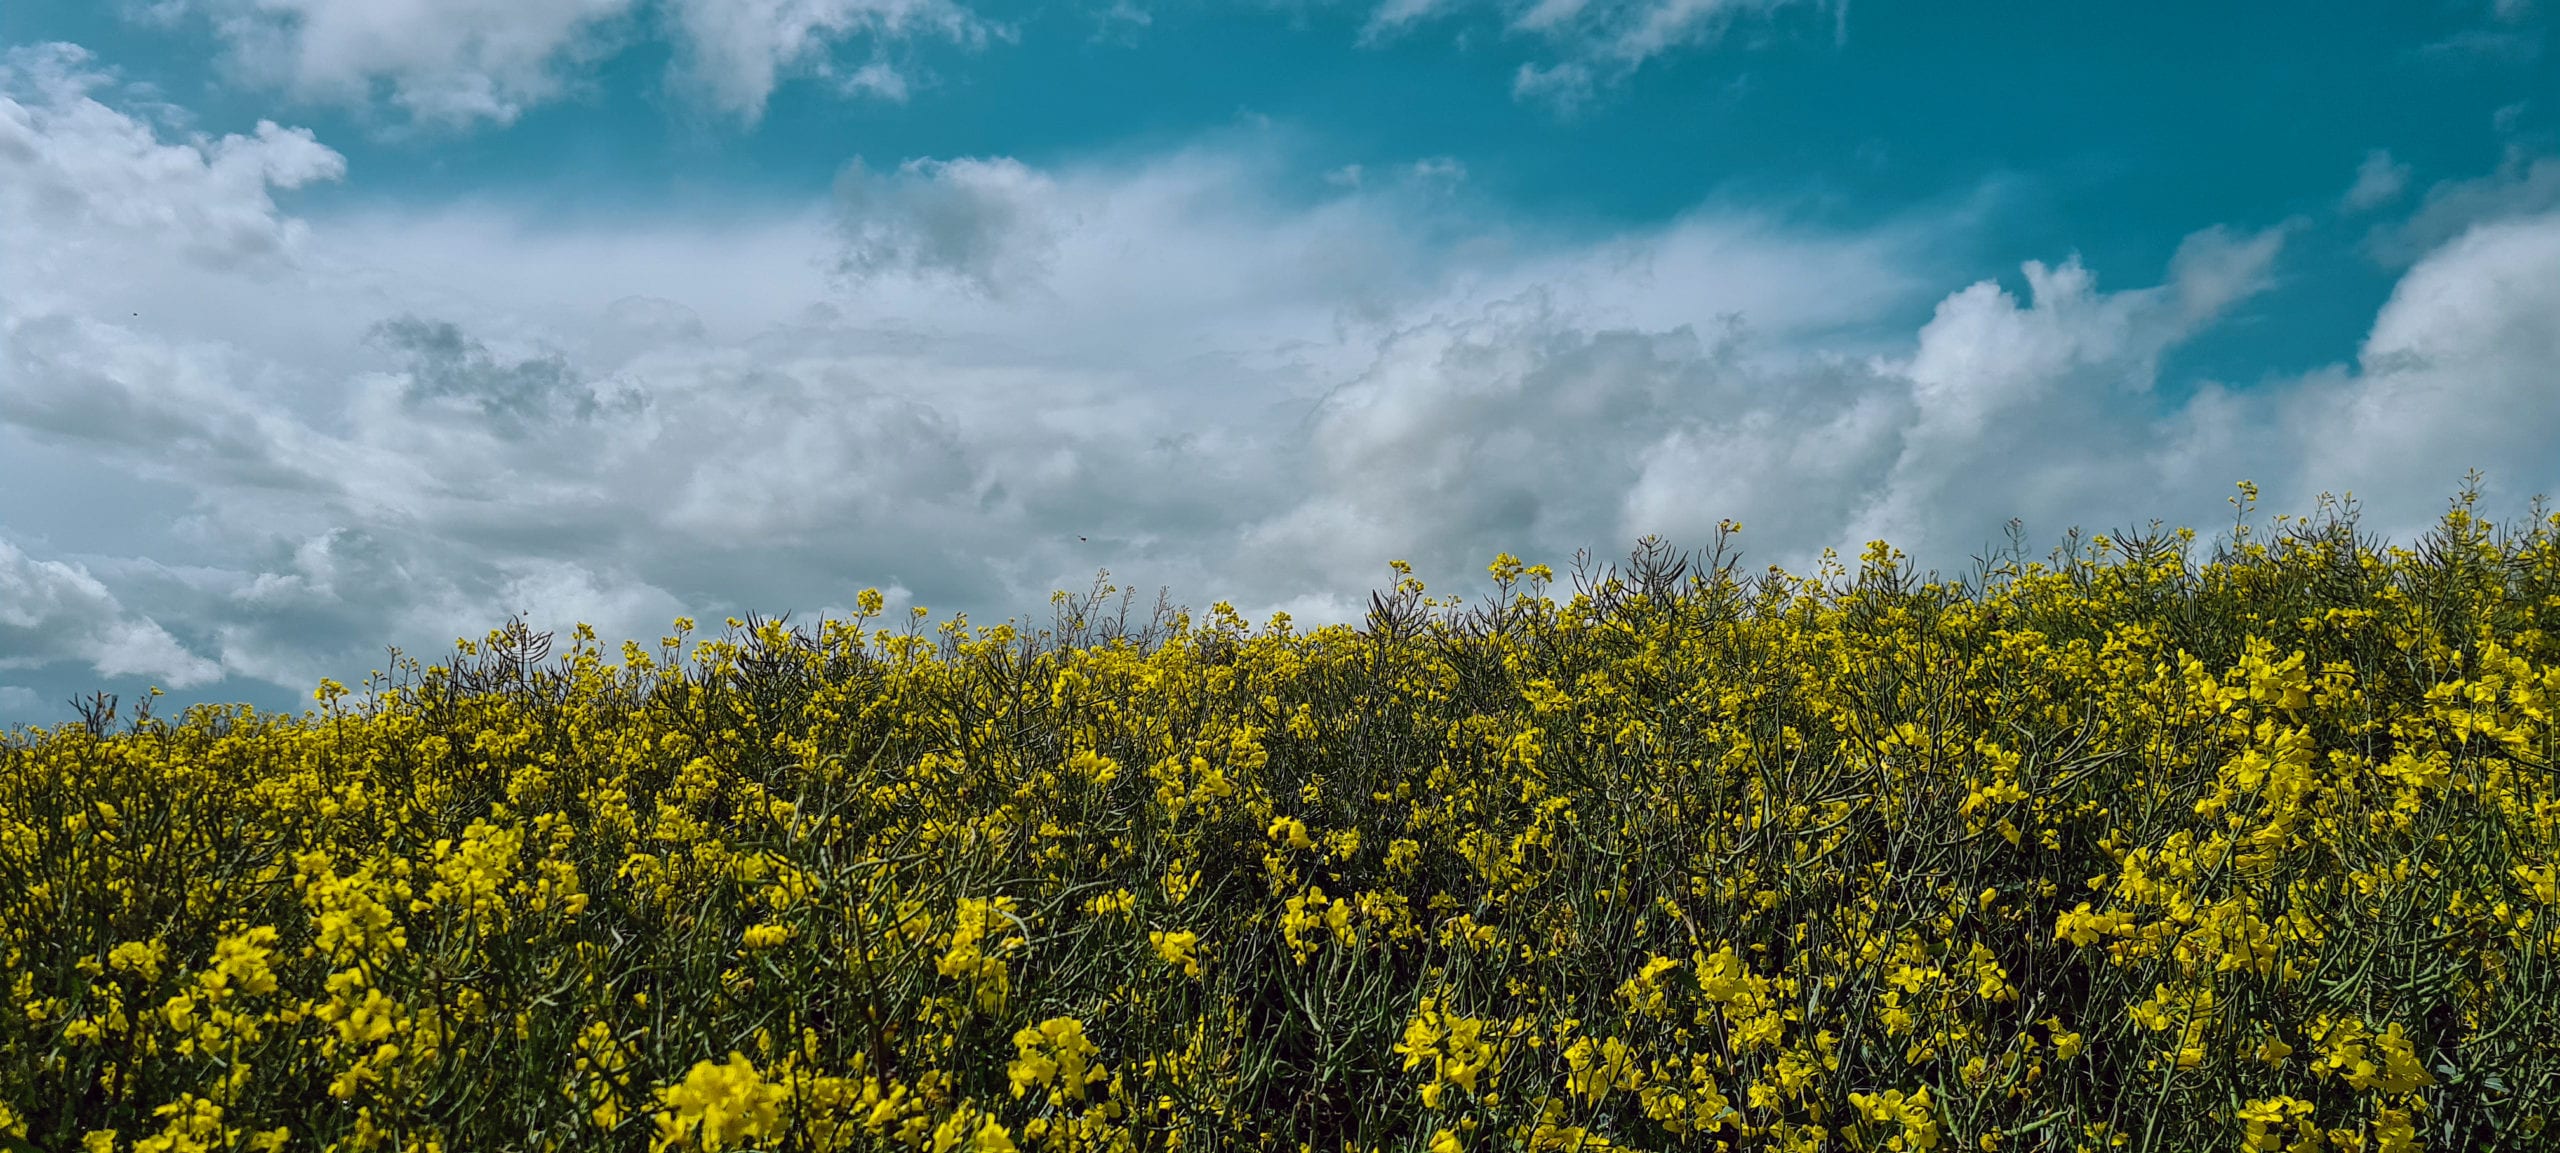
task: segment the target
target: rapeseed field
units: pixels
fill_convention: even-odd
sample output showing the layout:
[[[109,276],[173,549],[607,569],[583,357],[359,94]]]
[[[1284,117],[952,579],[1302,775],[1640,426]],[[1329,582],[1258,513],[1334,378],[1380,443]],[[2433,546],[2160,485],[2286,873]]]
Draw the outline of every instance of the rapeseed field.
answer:
[[[1360,628],[1165,612],[1133,625],[1110,587],[1057,601],[1057,625],[1032,633],[917,615],[886,628],[876,592],[845,622],[734,621],[714,640],[680,620],[655,649],[506,627],[432,665],[402,657],[360,691],[325,682],[300,718],[218,707],[120,721],[102,697],[82,723],[15,732],[0,753],[0,1136],[43,1151],[956,1150],[2313,1150],[2524,1149],[2560,1141],[2560,783],[2560,515],[2501,530],[2477,514],[2475,489],[2407,548],[2363,538],[2337,504],[2200,553],[2192,530],[2067,540],[2046,564],[1996,558],[1960,582],[1923,581],[1887,546],[1806,576],[1743,573],[1729,532],[1700,554],[1649,541],[1622,565],[1567,574],[1499,557],[1489,603],[1435,599],[1406,566]]]

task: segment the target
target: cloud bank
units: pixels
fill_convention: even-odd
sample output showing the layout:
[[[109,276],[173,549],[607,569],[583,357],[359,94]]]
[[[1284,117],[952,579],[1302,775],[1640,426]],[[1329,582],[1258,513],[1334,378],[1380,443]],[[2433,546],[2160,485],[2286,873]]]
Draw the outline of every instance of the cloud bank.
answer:
[[[271,123],[221,138],[176,134],[102,98],[113,86],[76,48],[13,51],[0,79],[0,704],[18,710],[108,680],[234,696],[362,677],[389,644],[428,653],[521,611],[543,627],[587,620],[608,637],[655,638],[678,613],[842,611],[862,588],[982,620],[1030,612],[1107,566],[1122,582],[1314,621],[1354,619],[1394,558],[1461,587],[1498,550],[1563,565],[1578,548],[1613,556],[1646,533],[1694,543],[1736,518],[1751,558],[1796,569],[1879,536],[1952,573],[2021,517],[2036,540],[2067,528],[2219,523],[2232,480],[2256,478],[2279,509],[2353,489],[2375,529],[2404,537],[2429,523],[2466,468],[2484,468],[2500,501],[2554,488],[2560,421],[2560,216],[2531,196],[2533,165],[2517,165],[2496,197],[2435,190],[2411,219],[2459,202],[2468,220],[2414,256],[2351,363],[2166,395],[2161,364],[2242,312],[2280,276],[2294,221],[2201,227],[2161,269],[2096,269],[2063,252],[2000,280],[1949,284],[1937,249],[1972,220],[1942,211],[1848,232],[1708,206],[1649,229],[1569,234],[1508,216],[1428,159],[1296,197],[1285,144],[1248,134],[1112,164],[1039,168],[1002,156],[848,164],[831,197],[717,221],[670,213],[567,227],[500,204],[296,214],[290,191],[343,176],[340,156],[308,132]]]

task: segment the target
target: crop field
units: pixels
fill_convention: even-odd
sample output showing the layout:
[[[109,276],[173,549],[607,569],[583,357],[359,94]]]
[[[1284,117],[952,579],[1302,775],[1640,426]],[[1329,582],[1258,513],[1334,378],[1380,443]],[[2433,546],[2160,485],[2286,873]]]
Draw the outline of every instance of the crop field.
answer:
[[[2361,536],[2336,507],[2201,551],[2191,531],[2071,539],[2045,563],[1996,558],[1962,581],[1924,581],[1885,545],[1809,576],[1742,571],[1729,533],[1697,554],[1649,541],[1623,563],[1564,574],[1499,557],[1490,600],[1437,599],[1403,565],[1364,626],[1303,629],[1217,607],[1132,621],[1110,587],[1056,601],[1054,628],[884,619],[876,592],[852,621],[738,621],[710,640],[682,620],[656,648],[506,628],[353,689],[325,681],[303,717],[212,707],[16,731],[0,751],[0,1135],[46,1153],[229,1150],[1394,1150],[2460,1150],[2537,1148],[2560,1118],[2560,515],[2495,527],[2464,493],[2429,535],[2401,547]]]

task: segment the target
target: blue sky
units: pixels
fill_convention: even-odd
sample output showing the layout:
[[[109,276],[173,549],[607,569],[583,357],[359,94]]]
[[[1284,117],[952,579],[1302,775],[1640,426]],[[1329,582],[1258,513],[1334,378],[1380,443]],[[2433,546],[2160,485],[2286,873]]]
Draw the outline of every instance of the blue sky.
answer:
[[[294,708],[319,676],[360,679],[388,643],[430,654],[513,613],[652,639],[675,614],[841,610],[862,587],[984,622],[1032,613],[1097,570],[1187,603],[1347,620],[1398,557],[1461,589],[1497,550],[1562,565],[1578,548],[1618,555],[1647,531],[1697,542],[1734,516],[1754,559],[1799,570],[1879,535],[1952,572],[2022,518],[2031,542],[2158,519],[2212,530],[2242,476],[2282,512],[2352,490],[2375,528],[2406,539],[2476,466],[2507,515],[2560,480],[2560,81],[2545,11],[2529,2],[2117,6],[1821,4],[1777,0],[991,5],[942,0],[210,0],[16,3],[0,12],[0,722],[54,720],[86,688]]]

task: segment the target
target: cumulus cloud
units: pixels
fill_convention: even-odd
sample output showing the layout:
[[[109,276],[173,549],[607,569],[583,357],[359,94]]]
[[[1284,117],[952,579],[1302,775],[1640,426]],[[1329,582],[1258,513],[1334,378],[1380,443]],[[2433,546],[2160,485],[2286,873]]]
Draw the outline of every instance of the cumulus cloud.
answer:
[[[2152,391],[2163,355],[2268,286],[2290,223],[2249,233],[2216,226],[2186,238],[2159,284],[2107,291],[2078,260],[2024,265],[2024,297],[1988,280],[1944,296],[1907,353],[1855,352],[1811,301],[1733,312],[1643,313],[1572,294],[1570,275],[1388,334],[1371,360],[1318,406],[1295,482],[1304,496],[1246,531],[1239,568],[1312,590],[1398,554],[1438,572],[1470,572],[1499,541],[1523,555],[1566,556],[1583,547],[1604,553],[1646,534],[1699,542],[1729,517],[1751,526],[1746,541],[1761,558],[1806,572],[1824,549],[1884,537],[1932,564],[1958,570],[2015,515],[2054,529],[2200,508],[2211,495],[2195,478],[2231,479],[2257,471],[2248,451],[2212,451],[2175,463]],[[1748,232],[1693,219],[1682,233],[1648,239],[1641,268],[1714,282],[1734,273]],[[1300,599],[1300,608],[1357,607],[1336,588]],[[1832,267],[1821,283],[1856,283],[1849,267]],[[1856,307],[1870,317],[1885,309],[1871,296]]]
[[[271,412],[271,399],[237,387],[238,353],[219,340],[193,339],[164,310],[223,313],[296,277],[309,228],[280,209],[273,193],[342,175],[343,159],[304,131],[261,121],[254,135],[162,139],[161,130],[102,101],[117,85],[76,45],[48,44],[13,49],[0,59],[0,336],[10,386],[0,390],[0,423],[65,442],[134,473],[186,482],[210,478],[256,488],[301,487],[313,479],[268,455],[285,422]]]
[[[1657,533],[1693,543],[1733,516],[1754,559],[1805,570],[1822,549],[1883,537],[1952,572],[2017,515],[2039,535],[2163,516],[2208,524],[2232,479],[2266,480],[2271,504],[2351,485],[2440,494],[2472,463],[2521,491],[2551,484],[2553,336],[2560,230],[2546,211],[2477,222],[2414,262],[2353,366],[2169,401],[2159,365],[2277,282],[2292,225],[2197,230],[2162,269],[2094,269],[2061,253],[2006,281],[1948,284],[1934,246],[1969,225],[1940,213],[1842,233],[1715,207],[1616,235],[1562,235],[1505,215],[1418,158],[1328,187],[1269,140],[1224,141],[1129,162],[1041,169],[1003,158],[930,159],[848,174],[853,188],[825,203],[714,220],[640,216],[569,227],[500,205],[356,210],[305,222],[276,205],[274,177],[217,179],[211,142],[181,141],[102,102],[96,84],[9,96],[13,172],[87,155],[102,187],[191,189],[207,214],[146,236],[98,210],[2,214],[0,474],[19,446],[161,486],[117,546],[80,545],[77,564],[7,553],[30,623],[7,624],[8,683],[57,701],[100,675],[195,676],[208,691],[361,677],[388,643],[425,652],[523,611],[541,628],[587,619],[608,637],[655,637],[671,615],[841,607],[863,586],[982,618],[1034,611],[1107,565],[1123,582],[1319,620],[1354,618],[1391,557],[1461,580],[1501,549],[1553,563]],[[224,235],[243,219],[282,241],[261,259],[207,259],[165,238]],[[28,523],[53,496],[0,484],[0,524]]]
[[[932,36],[975,48],[1004,30],[949,0],[672,0],[673,17],[681,32],[682,73],[708,95],[716,107],[751,124],[760,118],[768,98],[788,71],[805,68],[845,89],[897,101],[906,99],[909,79],[889,58],[890,47],[904,41]],[[847,69],[829,55],[837,43],[857,37],[869,41],[870,59]]]
[[[14,383],[0,394],[0,418],[23,430],[67,442],[149,476],[187,483],[211,482],[267,490],[325,491],[334,488],[325,454],[282,453],[279,449],[315,447],[304,428],[238,382],[239,362],[219,347],[168,341],[133,328],[54,312],[23,312],[11,306],[0,327],[10,338],[4,358]]]
[[[1706,341],[1688,327],[1665,332],[1587,327],[1587,319],[1561,313],[1547,293],[1533,290],[1459,316],[1438,318],[1389,335],[1357,376],[1325,397],[1310,422],[1307,467],[1294,477],[1304,495],[1243,534],[1256,569],[1309,589],[1329,585],[1328,574],[1372,571],[1387,557],[1405,557],[1440,572],[1473,568],[1486,541],[1550,550],[1625,528],[1620,500],[1643,476],[1643,452],[1661,438],[1666,425],[1751,406],[1750,392],[1724,337]]]
[[[1010,160],[925,160],[872,176],[827,210],[708,225],[678,219],[566,230],[486,208],[348,214],[310,225],[282,219],[262,188],[212,186],[203,197],[307,230],[305,253],[278,268],[200,264],[153,244],[111,245],[113,259],[70,262],[65,253],[121,235],[107,224],[43,230],[0,221],[5,240],[66,270],[56,283],[0,280],[14,388],[0,395],[0,434],[166,482],[187,501],[158,526],[162,544],[90,570],[137,612],[174,622],[235,678],[295,685],[377,659],[379,644],[435,645],[513,612],[608,614],[600,629],[647,636],[676,610],[845,604],[864,583],[899,588],[945,607],[1017,612],[1109,565],[1151,580],[1274,600],[1296,595],[1287,564],[1251,572],[1234,562],[1300,505],[1368,483],[1390,441],[1321,442],[1346,419],[1327,390],[1387,385],[1437,328],[1496,343],[1512,302],[1533,289],[1550,303],[1556,347],[1586,342],[1585,368],[1528,374],[1529,386],[1642,358],[1576,327],[1708,325],[1737,312],[1778,336],[1842,322],[1869,301],[1916,290],[1894,255],[1909,236],[1803,237],[1748,219],[1697,219],[1597,246],[1459,223],[1455,166],[1425,158],[1311,204],[1272,200],[1278,156],[1249,145],[1195,149],[1133,165],[1040,172]],[[95,121],[44,120],[41,148],[60,151],[158,131],[102,107]],[[1550,401],[1525,394],[1500,411],[1543,412]],[[1603,507],[1577,494],[1554,508]],[[131,168],[162,163],[127,148]]]
[[[2427,517],[2425,494],[2442,494],[2464,468],[2484,469],[2489,495],[2513,504],[2560,487],[2551,447],[2560,431],[2560,331],[2560,213],[2546,212],[2482,223],[2425,256],[2402,278],[2378,316],[2353,365],[2311,374],[2276,407],[2285,436],[2298,450],[2297,484],[2354,487],[2385,522],[2408,528]]]
[[[114,80],[85,50],[71,44],[51,43],[11,48],[0,56],[0,207],[30,228],[9,231],[16,237],[38,228],[64,238],[106,235],[173,244],[193,261],[222,267],[286,256],[301,237],[302,227],[280,213],[269,192],[343,177],[345,160],[304,130],[261,120],[251,134],[163,142],[151,126],[96,99]],[[43,280],[48,269],[19,264],[17,274],[31,283]],[[31,260],[35,254],[21,247],[10,255]]]
[[[6,538],[0,538],[0,670],[29,670],[54,661],[76,661],[104,676],[145,676],[171,688],[185,688],[217,680],[223,673],[218,664],[195,655],[153,620],[130,613],[105,586],[80,567],[58,561],[37,561]]]
[[[2126,476],[2144,471],[2123,443],[2108,443],[2103,430],[2147,425],[2140,400],[2153,389],[2161,357],[2240,300],[2264,287],[2285,230],[2280,226],[2243,239],[2220,227],[2190,235],[2171,260],[2168,282],[2148,288],[2102,293],[2092,272],[2074,258],[2054,267],[2031,261],[2023,269],[2030,296],[2023,302],[1993,282],[1980,282],[1942,300],[1909,358],[1890,365],[1889,374],[1908,382],[1914,409],[1891,467],[1849,526],[1849,538],[1892,540],[1915,554],[1947,555],[1950,530],[1975,532],[1974,545],[2006,507],[2046,518],[2095,513],[2125,515]]]
[[[457,127],[514,121],[529,107],[561,97],[581,69],[615,50],[613,33],[633,9],[633,0],[193,0],[231,47],[233,69],[245,79],[282,88],[304,99],[363,106],[382,97],[418,122]]]

